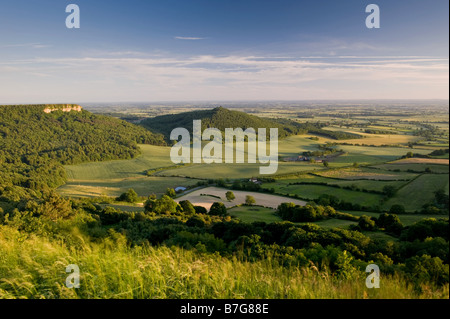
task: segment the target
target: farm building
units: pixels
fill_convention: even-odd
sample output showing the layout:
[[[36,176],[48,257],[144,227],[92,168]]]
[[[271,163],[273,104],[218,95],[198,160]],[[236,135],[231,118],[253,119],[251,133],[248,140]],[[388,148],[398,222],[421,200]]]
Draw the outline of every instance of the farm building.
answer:
[[[256,184],[262,184],[262,182],[260,181],[257,180],[259,179],[252,177],[250,180],[249,178],[249,182],[252,182]]]

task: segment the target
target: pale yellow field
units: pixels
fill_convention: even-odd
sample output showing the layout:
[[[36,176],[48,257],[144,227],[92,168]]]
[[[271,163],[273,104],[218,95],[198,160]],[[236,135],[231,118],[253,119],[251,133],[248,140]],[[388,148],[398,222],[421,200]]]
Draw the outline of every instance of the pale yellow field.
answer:
[[[390,163],[394,164],[438,164],[449,165],[449,159],[441,159],[423,158],[409,158],[405,159],[403,159],[396,161]]]
[[[356,144],[362,144],[379,146],[382,145],[391,145],[406,144],[409,142],[416,142],[424,139],[417,136],[398,134],[370,134],[360,131],[353,129],[341,128],[333,126],[323,128],[326,130],[335,131],[342,131],[357,134],[364,137],[360,139],[349,139],[344,141],[345,143]],[[336,140],[327,139],[323,139],[332,142]]]
[[[255,205],[273,208],[276,209],[282,202],[291,202],[298,205],[306,205],[305,201],[298,200],[286,197],[256,192],[232,190],[236,198],[232,201],[228,201],[225,195],[228,190],[226,189],[214,187],[209,187],[194,191],[176,199],[177,203],[184,200],[189,200],[193,205],[202,206],[209,210],[211,206],[214,202],[223,202],[227,208],[246,203],[244,202],[247,195],[253,196],[256,201]],[[201,196],[201,194],[210,195],[214,196]],[[213,197],[217,195],[220,199]]]

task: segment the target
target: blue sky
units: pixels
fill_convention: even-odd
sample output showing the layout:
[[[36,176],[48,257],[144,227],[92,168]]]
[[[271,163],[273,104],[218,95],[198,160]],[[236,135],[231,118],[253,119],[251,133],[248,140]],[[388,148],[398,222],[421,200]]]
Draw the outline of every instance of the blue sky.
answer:
[[[174,0],[154,1],[132,0],[126,1],[74,0],[70,1],[52,0],[20,0],[8,1],[0,0],[0,104],[30,103],[132,102],[222,100],[383,99],[448,99],[448,50],[449,2],[444,0],[401,0],[397,1],[377,0],[369,1],[353,0],[341,1],[257,0]],[[381,10],[381,29],[366,29],[365,6],[375,2]],[[66,29],[66,6],[71,3],[79,5],[81,12],[81,29]]]

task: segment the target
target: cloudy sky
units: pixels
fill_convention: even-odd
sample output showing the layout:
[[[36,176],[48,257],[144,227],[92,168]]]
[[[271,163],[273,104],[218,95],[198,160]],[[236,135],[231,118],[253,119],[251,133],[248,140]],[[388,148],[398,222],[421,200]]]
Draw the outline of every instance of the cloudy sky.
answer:
[[[130,0],[126,1],[104,0],[39,0],[0,0],[0,104],[29,103],[140,102],[175,101],[357,99],[448,99],[449,71],[449,14],[449,2],[445,0],[375,0],[371,1],[353,0],[340,1],[260,0]],[[366,4],[377,3],[381,11],[381,29],[366,29]],[[66,5],[76,3],[81,9],[81,29],[66,29]]]

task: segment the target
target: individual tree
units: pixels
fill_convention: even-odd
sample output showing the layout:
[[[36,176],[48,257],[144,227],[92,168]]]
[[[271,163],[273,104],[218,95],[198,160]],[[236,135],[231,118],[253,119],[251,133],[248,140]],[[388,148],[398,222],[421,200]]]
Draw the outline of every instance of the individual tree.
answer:
[[[120,195],[118,198],[119,201],[123,201],[131,203],[134,203],[138,201],[139,199],[138,195],[133,189],[129,189],[128,191]]]
[[[293,209],[292,217],[291,221],[296,222],[304,222],[315,221],[318,217],[317,213],[316,208],[311,205],[302,206],[298,205],[296,205]]]
[[[206,224],[204,218],[198,215],[193,215],[193,216],[189,218],[186,222],[186,226],[191,227],[198,227],[203,228],[205,225]]]
[[[172,198],[176,196],[176,191],[172,188],[168,188],[167,187],[166,192],[165,194],[170,197],[172,197]]]
[[[246,195],[245,202],[246,205],[250,206],[256,203],[256,201],[254,197],[250,195]]]
[[[202,206],[196,206],[198,205],[194,206],[195,212],[197,214],[207,214],[207,210],[206,208]]]
[[[329,162],[327,161],[323,161],[323,166],[328,168],[329,166]]]
[[[226,197],[228,201],[231,201],[235,199],[235,196],[233,192],[231,191],[227,191],[226,193]]]
[[[393,204],[395,205],[392,205],[389,211],[389,213],[394,214],[404,214],[405,212],[405,207],[403,205],[397,204]]]
[[[380,215],[376,221],[377,226],[381,228],[383,228],[388,232],[393,233],[399,235],[403,229],[403,225],[397,215],[384,213]]]
[[[179,205],[170,197],[166,195],[164,195],[159,199],[149,199],[145,202],[144,207],[145,211],[148,212],[153,212],[157,214],[172,214],[177,212],[177,208]]]
[[[285,203],[281,203],[277,208],[277,214],[284,220],[290,220],[292,219],[293,211],[296,205],[294,203],[290,202],[283,202]]]
[[[227,210],[225,206],[222,202],[214,202],[211,207],[209,213],[210,215],[225,216],[227,215]]]
[[[184,201],[180,201],[179,203],[184,213],[184,214],[189,215],[195,214],[195,209],[191,202],[188,200],[182,200]]]
[[[156,204],[156,198],[149,197],[144,203],[144,211],[147,213],[154,212],[154,211]]]
[[[370,231],[375,229],[376,225],[375,221],[370,218],[369,216],[363,215],[359,218],[358,225],[361,229],[362,230],[368,230]]]
[[[443,206],[443,207],[448,209],[449,207],[449,195],[446,194],[444,189],[439,189],[434,193],[435,197],[435,200],[438,205]]]
[[[396,192],[396,188],[394,186],[390,185],[385,185],[382,190],[384,194],[388,197],[390,197],[394,196],[395,192]]]

